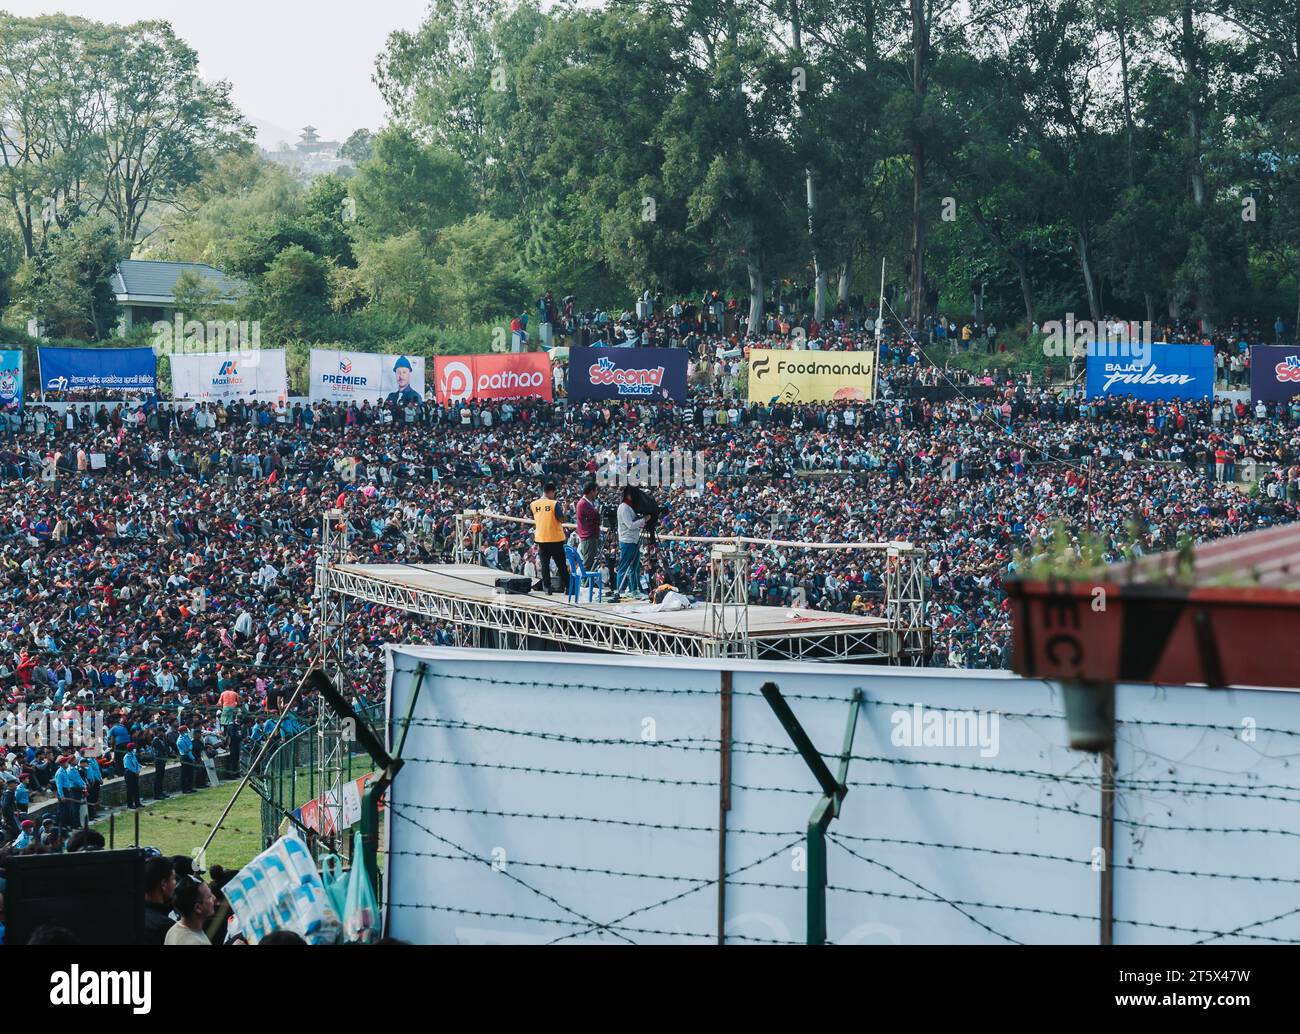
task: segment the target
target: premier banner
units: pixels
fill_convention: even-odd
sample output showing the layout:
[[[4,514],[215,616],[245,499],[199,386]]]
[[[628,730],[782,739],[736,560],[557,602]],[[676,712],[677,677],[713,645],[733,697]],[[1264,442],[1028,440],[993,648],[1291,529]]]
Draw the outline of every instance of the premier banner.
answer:
[[[1176,398],[1184,400],[1203,400],[1212,398],[1214,383],[1213,348],[1203,345],[1156,343],[1132,348],[1132,356],[1089,354],[1086,361],[1086,394],[1089,399],[1108,396],[1132,396],[1142,401],[1170,400]]]
[[[16,412],[21,411],[23,404],[24,381],[23,372],[24,355],[22,349],[0,349],[0,410],[7,412]]]
[[[603,400],[649,398],[668,398],[683,402],[687,396],[687,376],[688,354],[685,349],[574,347],[569,352],[568,396],[575,400],[592,399]]]
[[[268,401],[275,402],[288,398],[288,386],[284,349],[267,349],[251,353],[242,352],[179,354],[170,356],[173,399],[193,399],[199,401],[223,401],[237,399],[252,402]]]
[[[83,348],[39,347],[38,355],[43,391],[62,391],[96,389],[153,393],[156,389],[156,357],[152,346],[126,348]]]
[[[1252,402],[1265,401],[1286,401],[1300,393],[1300,346],[1284,346],[1254,345],[1250,353],[1251,372],[1250,385]]]
[[[417,356],[365,353],[320,349],[312,349],[310,355],[310,375],[309,396],[312,401],[357,402],[369,401],[372,405],[387,402],[403,404],[422,402],[425,392],[425,358]]]
[[[752,348],[749,353],[748,397],[751,402],[776,402],[793,403],[839,401],[868,401],[874,397],[875,381],[875,352],[825,352],[805,350],[780,350]]]
[[[513,353],[435,357],[435,386],[437,403],[445,405],[469,399],[499,399],[536,397],[552,401],[551,358],[545,353]]]

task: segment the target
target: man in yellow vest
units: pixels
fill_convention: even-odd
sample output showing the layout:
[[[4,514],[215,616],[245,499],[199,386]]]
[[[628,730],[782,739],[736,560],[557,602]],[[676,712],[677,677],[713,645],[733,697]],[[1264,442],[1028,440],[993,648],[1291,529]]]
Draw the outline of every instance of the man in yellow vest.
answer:
[[[552,594],[550,583],[550,566],[553,559],[560,575],[560,592],[567,593],[569,578],[569,572],[564,550],[565,536],[561,523],[560,506],[556,499],[556,483],[548,480],[543,487],[543,496],[531,502],[530,507],[535,526],[535,539],[538,549],[539,582],[533,586],[534,592],[544,588],[548,595]]]

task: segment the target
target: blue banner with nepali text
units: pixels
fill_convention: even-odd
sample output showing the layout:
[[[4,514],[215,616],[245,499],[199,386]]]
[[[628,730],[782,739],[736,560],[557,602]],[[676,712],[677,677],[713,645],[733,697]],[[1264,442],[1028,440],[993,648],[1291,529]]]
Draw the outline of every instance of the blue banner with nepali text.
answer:
[[[118,348],[87,348],[39,347],[39,357],[42,391],[71,391],[92,389],[153,394],[156,390],[156,356],[151,346]]]

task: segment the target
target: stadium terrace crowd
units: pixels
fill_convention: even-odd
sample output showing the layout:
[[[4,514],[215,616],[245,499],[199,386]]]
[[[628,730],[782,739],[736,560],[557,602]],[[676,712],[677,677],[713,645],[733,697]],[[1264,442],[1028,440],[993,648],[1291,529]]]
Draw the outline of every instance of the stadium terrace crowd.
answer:
[[[747,404],[741,396],[741,351],[717,328],[702,326],[698,341],[675,340],[693,351],[691,399],[607,403],[527,400],[372,405],[73,401],[66,411],[32,402],[0,431],[0,733],[21,719],[69,722],[91,711],[108,715],[103,738],[75,750],[0,745],[0,854],[57,851],[87,840],[104,778],[124,776],[130,807],[166,795],[165,771],[180,765],[182,794],[205,784],[218,753],[233,773],[272,736],[298,732],[316,704],[308,694],[286,707],[309,666],[315,631],[312,597],[321,515],[329,507],[345,511],[352,559],[377,562],[450,560],[456,545],[455,514],[470,509],[526,518],[545,481],[555,481],[566,520],[593,479],[601,506],[618,503],[616,452],[690,454],[700,476],[646,487],[662,507],[659,533],[830,542],[911,540],[927,550],[934,666],[1006,667],[1010,635],[1002,578],[1059,536],[1100,535],[1109,560],[1239,533],[1300,517],[1300,403],[1086,401],[1070,386],[989,370],[980,374],[928,365],[929,347],[905,335],[883,346],[879,400],[871,403]],[[883,554],[871,552],[751,546],[751,601],[878,614],[883,606]],[[358,704],[382,697],[384,641],[456,644],[454,627],[366,604],[349,608],[347,690]],[[640,594],[668,584],[690,597],[707,593],[707,548],[699,543],[647,542],[643,536]],[[176,861],[156,858],[149,869],[155,935],[165,939],[186,914],[191,935],[220,895],[220,879],[177,895]],[[480,556],[488,566],[539,579],[538,553],[529,524],[483,519]],[[839,344],[873,348],[870,320],[853,317]],[[611,569],[618,543],[608,534],[602,548]],[[38,821],[27,814],[52,798],[59,802]],[[1243,468],[1255,475],[1249,491],[1234,480]],[[169,943],[199,943],[179,931]]]

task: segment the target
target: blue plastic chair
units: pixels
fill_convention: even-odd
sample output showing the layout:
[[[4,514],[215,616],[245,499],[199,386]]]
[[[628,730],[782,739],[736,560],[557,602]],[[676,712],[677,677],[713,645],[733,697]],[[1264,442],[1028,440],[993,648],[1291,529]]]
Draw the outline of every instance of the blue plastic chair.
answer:
[[[581,588],[585,586],[588,590],[588,602],[592,602],[593,590],[599,591],[599,602],[603,602],[603,571],[586,571],[579,554],[573,547],[565,544],[565,552],[570,574],[566,599],[578,603]]]

